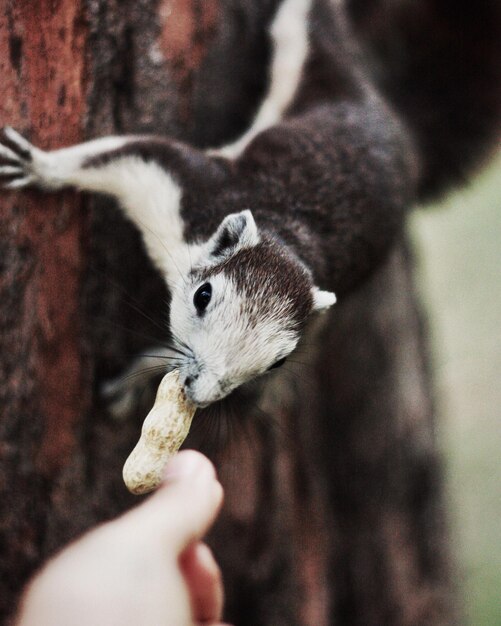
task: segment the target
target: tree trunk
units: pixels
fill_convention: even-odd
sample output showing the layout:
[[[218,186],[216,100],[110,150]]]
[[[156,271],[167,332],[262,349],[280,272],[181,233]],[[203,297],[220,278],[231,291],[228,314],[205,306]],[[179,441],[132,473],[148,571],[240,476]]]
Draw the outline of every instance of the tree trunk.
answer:
[[[312,330],[290,371],[278,372],[263,393],[259,409],[251,406],[227,417],[235,438],[216,459],[227,495],[224,512],[210,539],[223,568],[227,590],[227,619],[237,626],[381,626],[442,625],[454,623],[441,488],[441,471],[436,451],[423,329],[414,299],[410,257],[402,240],[379,271]],[[166,291],[144,254],[138,234],[108,202],[71,195],[31,193],[1,195],[0,284],[0,463],[0,615],[6,624],[25,580],[52,552],[95,523],[113,516],[137,502],[122,485],[121,466],[136,441],[146,407],[125,423],[113,421],[99,399],[99,384],[119,373],[131,357],[164,337]],[[0,124],[16,126],[43,148],[57,147],[95,136],[146,131],[175,136],[202,146],[229,141],[246,127],[265,86],[268,49],[264,26],[277,2],[246,3],[221,0],[53,0],[0,1]]]

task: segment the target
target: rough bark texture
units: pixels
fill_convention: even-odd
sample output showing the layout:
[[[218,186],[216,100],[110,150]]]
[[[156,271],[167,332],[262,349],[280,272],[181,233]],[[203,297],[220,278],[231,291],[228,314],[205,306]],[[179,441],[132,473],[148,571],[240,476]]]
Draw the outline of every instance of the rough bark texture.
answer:
[[[35,192],[19,196],[2,193],[0,220],[0,411],[0,498],[2,502],[0,517],[0,550],[2,561],[0,612],[4,616],[12,609],[18,590],[34,567],[45,557],[50,544],[55,545],[52,528],[70,525],[67,507],[71,491],[79,484],[77,466],[82,457],[79,441],[83,416],[89,401],[88,385],[84,385],[87,360],[82,349],[82,321],[79,311],[79,290],[82,277],[84,216],[78,199],[69,194],[44,198]],[[8,122],[30,132],[39,144],[47,147],[82,140],[85,109],[85,54],[86,35],[79,2],[59,2],[56,12],[50,3],[2,2],[0,13],[0,53],[1,75],[0,124]]]
[[[298,359],[262,396],[263,414],[252,408],[246,410],[254,419],[237,416],[236,438],[218,462],[227,493],[225,511],[211,539],[224,571],[228,595],[227,619],[238,626],[415,625],[453,624],[439,466],[436,453],[426,358],[405,243],[401,243],[377,273],[312,330]],[[5,624],[26,578],[51,552],[97,522],[113,516],[137,501],[127,494],[121,479],[121,465],[136,442],[144,411],[125,424],[114,422],[100,404],[98,391],[101,381],[120,372],[132,355],[163,338],[166,292],[145,256],[137,233],[106,201],[83,200],[70,194],[51,196],[25,192],[21,195],[2,194],[0,254],[0,405],[2,412],[0,423],[0,615]],[[270,52],[262,26],[276,3],[262,2],[259,9],[226,0],[105,0],[37,2],[3,0],[0,4],[0,122],[19,127],[44,148],[107,134],[150,131],[186,139],[202,146],[235,138],[248,122],[265,85],[264,65]]]

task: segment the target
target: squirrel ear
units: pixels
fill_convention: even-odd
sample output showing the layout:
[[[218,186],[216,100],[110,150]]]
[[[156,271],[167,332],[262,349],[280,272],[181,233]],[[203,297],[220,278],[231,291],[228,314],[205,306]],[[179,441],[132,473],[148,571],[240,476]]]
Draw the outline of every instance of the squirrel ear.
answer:
[[[334,293],[326,291],[321,290],[316,287],[312,287],[313,305],[313,311],[322,311],[327,309],[331,307],[336,301],[336,297]]]
[[[224,257],[234,253],[241,248],[246,247],[251,247],[259,243],[259,237],[257,227],[252,214],[250,210],[245,210],[241,212],[231,214],[224,218],[217,230],[209,241],[209,245],[210,255],[214,257]]]

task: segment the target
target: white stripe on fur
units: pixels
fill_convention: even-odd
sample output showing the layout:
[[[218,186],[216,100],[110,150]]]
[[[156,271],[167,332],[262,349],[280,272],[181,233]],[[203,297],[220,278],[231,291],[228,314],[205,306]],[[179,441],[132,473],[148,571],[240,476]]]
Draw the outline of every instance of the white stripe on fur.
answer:
[[[273,57],[270,73],[270,86],[267,94],[261,105],[251,126],[237,141],[217,149],[210,150],[209,154],[233,159],[238,157],[258,134],[280,121],[285,111],[292,101],[294,97],[301,79],[302,72],[308,53],[308,14],[313,0],[285,0],[279,8],[269,31],[273,41]]]

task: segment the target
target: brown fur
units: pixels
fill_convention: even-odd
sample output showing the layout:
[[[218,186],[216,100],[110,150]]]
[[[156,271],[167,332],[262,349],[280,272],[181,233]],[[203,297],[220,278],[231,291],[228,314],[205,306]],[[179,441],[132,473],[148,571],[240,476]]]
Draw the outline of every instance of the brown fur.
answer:
[[[313,308],[313,299],[311,293],[313,285],[311,276],[304,266],[280,244],[269,237],[254,247],[242,249],[221,263],[200,274],[201,282],[221,271],[234,281],[238,292],[244,295],[248,304],[247,313],[250,318],[254,317],[262,319],[276,317],[277,313],[275,309],[277,296],[284,306],[279,310],[285,324],[295,331],[299,331],[303,329]]]

